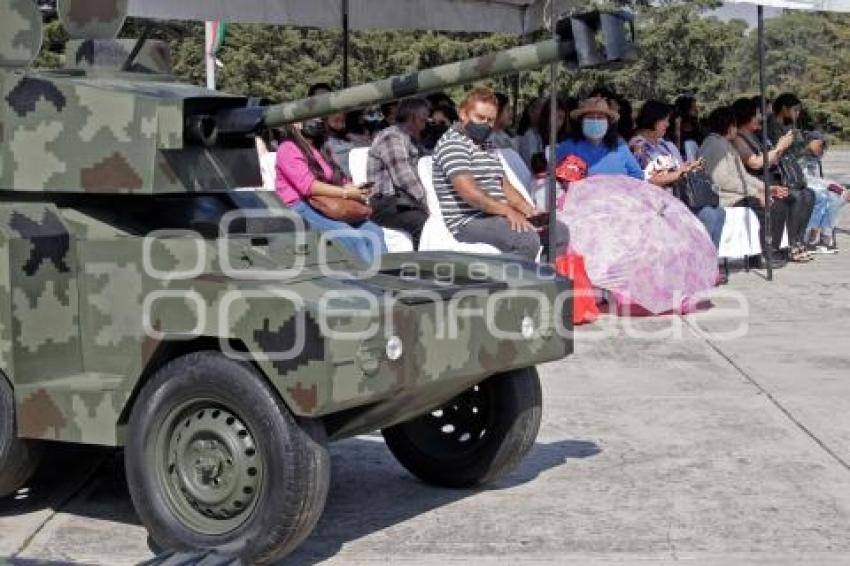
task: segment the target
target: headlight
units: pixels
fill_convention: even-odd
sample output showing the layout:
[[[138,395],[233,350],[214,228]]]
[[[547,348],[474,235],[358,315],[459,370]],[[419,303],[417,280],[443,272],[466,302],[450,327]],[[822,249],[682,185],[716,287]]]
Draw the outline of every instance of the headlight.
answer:
[[[530,317],[527,316],[523,318],[521,325],[521,333],[524,339],[531,339],[534,337],[536,330],[534,320]]]
[[[403,344],[401,339],[397,336],[393,336],[387,341],[386,348],[386,354],[388,359],[392,361],[396,361],[402,356],[403,352]]]

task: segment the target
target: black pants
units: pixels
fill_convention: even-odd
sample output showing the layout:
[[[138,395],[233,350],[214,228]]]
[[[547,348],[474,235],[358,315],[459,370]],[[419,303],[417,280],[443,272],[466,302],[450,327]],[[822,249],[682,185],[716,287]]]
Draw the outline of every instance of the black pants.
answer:
[[[420,208],[406,205],[400,205],[395,197],[377,196],[372,198],[370,204],[373,209],[371,220],[380,226],[402,231],[410,235],[414,245],[414,249],[418,250],[423,227],[429,215],[424,206]]]
[[[772,199],[771,208],[771,221],[770,232],[772,239],[772,244],[771,249],[775,252],[779,250],[787,223],[789,217],[790,203],[788,199]],[[748,197],[739,201],[734,205],[737,207],[748,207],[753,210],[759,220],[760,226],[760,240],[762,244],[762,248],[766,250],[767,246],[765,236],[765,210],[760,201],[754,197]]]
[[[794,190],[790,192],[789,199],[788,233],[790,245],[799,245],[804,242],[806,229],[811,218],[815,203],[816,195],[812,189],[806,187],[800,190]]]

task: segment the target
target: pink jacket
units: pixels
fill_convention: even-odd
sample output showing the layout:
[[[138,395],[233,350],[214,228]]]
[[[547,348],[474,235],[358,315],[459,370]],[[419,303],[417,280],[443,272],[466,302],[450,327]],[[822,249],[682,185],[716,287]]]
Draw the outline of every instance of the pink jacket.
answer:
[[[310,198],[312,183],[318,179],[310,170],[306,158],[296,144],[290,140],[281,144],[277,152],[275,169],[276,173],[276,180],[275,184],[276,190],[281,199],[288,205],[292,205],[302,200]],[[333,182],[333,171],[320,152],[313,149],[314,157],[320,165],[324,174],[322,178],[317,180],[329,183]]]

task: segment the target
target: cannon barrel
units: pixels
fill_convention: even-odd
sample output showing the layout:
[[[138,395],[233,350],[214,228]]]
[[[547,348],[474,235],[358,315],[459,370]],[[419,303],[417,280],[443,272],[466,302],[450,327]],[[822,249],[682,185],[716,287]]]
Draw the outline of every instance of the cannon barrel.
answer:
[[[634,18],[631,13],[622,11],[606,12],[594,11],[562,18],[556,24],[557,37],[540,42],[437,67],[390,78],[308,98],[255,109],[246,116],[247,120],[237,119],[233,116],[220,116],[220,121],[230,122],[229,131],[237,130],[248,122],[269,128],[331,114],[356,110],[369,106],[416,95],[426,94],[477,81],[531,70],[556,62],[562,62],[573,67],[587,67],[623,63],[636,59]]]
[[[421,71],[398,76],[304,99],[266,107],[264,114],[264,126],[273,127],[339,112],[347,112],[369,106],[416,95],[427,94],[463,84],[533,69],[552,63],[569,59],[575,54],[574,43],[552,39],[534,44],[518,47],[506,51],[486,55]]]
[[[628,62],[636,58],[636,48],[634,44],[634,18],[630,12],[594,12],[561,18],[556,24],[555,38],[425,70],[410,73],[304,99],[268,106],[223,109],[216,114],[213,121],[216,134],[248,134],[264,128],[276,127],[309,119],[361,109],[365,107],[416,95],[426,94],[477,81],[539,68],[552,63],[562,62],[571,67],[604,66]],[[196,139],[214,144],[215,135]],[[205,124],[196,120],[194,125]]]

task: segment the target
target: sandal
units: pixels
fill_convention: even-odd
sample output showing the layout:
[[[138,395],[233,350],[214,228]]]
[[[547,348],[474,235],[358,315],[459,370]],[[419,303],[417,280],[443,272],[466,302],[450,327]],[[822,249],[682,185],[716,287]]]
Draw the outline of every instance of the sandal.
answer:
[[[797,263],[807,263],[813,260],[814,256],[807,251],[804,247],[796,246],[791,249],[788,257],[790,261]]]

